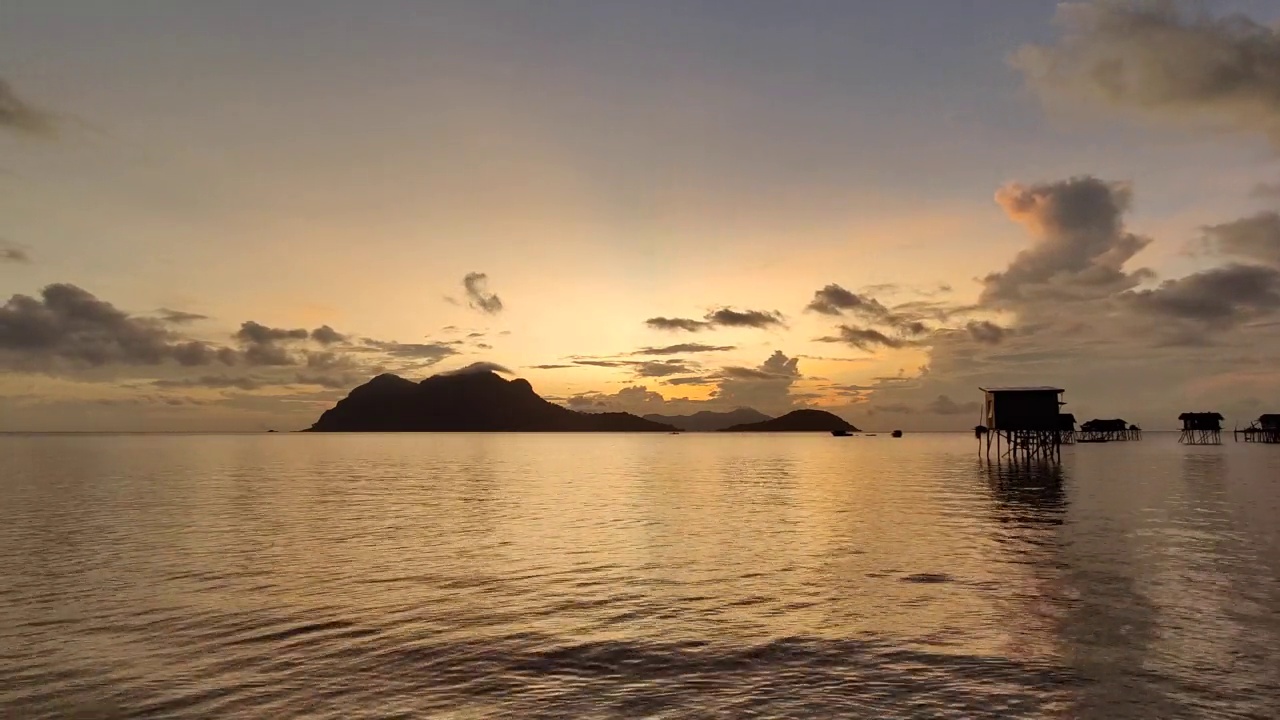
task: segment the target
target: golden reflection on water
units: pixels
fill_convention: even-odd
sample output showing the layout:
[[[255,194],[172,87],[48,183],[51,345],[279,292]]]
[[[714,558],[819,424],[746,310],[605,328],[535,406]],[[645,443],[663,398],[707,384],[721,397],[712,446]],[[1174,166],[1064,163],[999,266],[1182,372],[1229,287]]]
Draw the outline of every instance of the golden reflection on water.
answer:
[[[997,716],[1213,717],[1217,711],[1269,713],[1279,670],[1267,660],[1280,648],[1280,538],[1276,531],[1280,451],[1263,447],[1182,448],[1154,433],[1141,443],[1068,448],[1060,467],[1016,467],[977,459],[967,437],[918,435],[894,439],[717,435],[131,436],[0,438],[13,470],[1,482],[8,502],[0,510],[0,572],[11,581],[0,593],[0,648],[14,664],[0,707],[57,717],[60,706],[31,688],[45,685],[86,706],[105,698],[126,708],[166,692],[193,715],[275,715],[318,677],[333,687],[374,666],[382,675],[339,708],[385,702],[434,713],[531,714],[543,692],[585,703],[629,702],[659,686],[697,682],[665,700],[650,696],[651,710],[698,715],[697,703],[759,703],[764,715],[790,716],[793,702],[815,711],[987,712]],[[292,689],[279,696],[261,688],[263,676]],[[942,705],[909,705],[919,691]]]

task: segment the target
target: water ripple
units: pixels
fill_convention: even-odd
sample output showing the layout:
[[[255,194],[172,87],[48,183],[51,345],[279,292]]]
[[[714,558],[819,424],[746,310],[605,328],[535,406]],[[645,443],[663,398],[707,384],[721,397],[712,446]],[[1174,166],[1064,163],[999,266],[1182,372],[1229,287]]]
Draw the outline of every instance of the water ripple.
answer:
[[[947,717],[1268,718],[1280,716],[1280,523],[1280,453],[1260,446],[1186,450],[1155,433],[1141,443],[1069,448],[1059,468],[994,465],[975,460],[970,438],[932,435],[853,444],[822,437],[630,436],[0,436],[7,464],[0,488],[0,716],[19,718],[277,718]]]

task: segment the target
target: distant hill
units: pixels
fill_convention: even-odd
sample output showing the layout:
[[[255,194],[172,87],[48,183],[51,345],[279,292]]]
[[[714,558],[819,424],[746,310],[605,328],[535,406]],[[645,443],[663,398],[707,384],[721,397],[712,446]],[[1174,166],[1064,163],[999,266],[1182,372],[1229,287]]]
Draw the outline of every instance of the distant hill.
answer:
[[[834,430],[843,430],[851,432],[860,432],[857,428],[834,414],[819,410],[804,409],[794,411],[780,417],[761,422],[736,425],[725,429],[724,432],[828,432]]]
[[[316,432],[543,432],[612,431],[656,432],[676,430],[673,426],[654,422],[626,413],[579,413],[542,399],[525,379],[506,380],[491,371],[436,375],[417,383],[391,374],[380,375],[353,390],[332,408],[324,412],[309,431]]]
[[[670,415],[650,414],[643,416],[645,420],[672,425],[682,430],[708,432],[722,430],[737,425],[767,421],[773,418],[752,408],[740,408],[725,412],[702,411],[689,415]]]

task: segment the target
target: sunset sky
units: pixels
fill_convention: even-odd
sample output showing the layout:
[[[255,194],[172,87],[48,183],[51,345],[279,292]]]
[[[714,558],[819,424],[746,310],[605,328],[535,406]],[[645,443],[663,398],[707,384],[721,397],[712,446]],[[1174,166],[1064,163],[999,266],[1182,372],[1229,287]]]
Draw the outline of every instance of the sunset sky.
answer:
[[[749,405],[770,413],[821,406],[867,428],[962,429],[975,424],[980,384],[1059,384],[1077,418],[1122,417],[1150,428],[1171,427],[1182,410],[1218,410],[1240,425],[1280,404],[1280,5],[1273,0],[1057,3],[1038,0],[646,0],[222,2],[11,0],[0,6],[0,303],[0,430],[251,430],[304,428],[352,387],[385,370],[416,379],[486,361],[529,379],[540,394],[578,409],[674,413]]]

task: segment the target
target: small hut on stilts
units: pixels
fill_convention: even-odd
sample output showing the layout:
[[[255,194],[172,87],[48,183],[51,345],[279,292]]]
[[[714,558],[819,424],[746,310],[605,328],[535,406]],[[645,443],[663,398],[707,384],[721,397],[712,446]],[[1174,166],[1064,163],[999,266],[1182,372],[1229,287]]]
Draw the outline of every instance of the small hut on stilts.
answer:
[[[1188,445],[1216,445],[1221,444],[1221,425],[1224,418],[1221,414],[1214,412],[1199,412],[1197,413],[1183,413],[1178,418],[1182,423],[1182,428],[1178,443]]]
[[[1082,424],[1078,438],[1079,442],[1088,443],[1137,440],[1141,440],[1141,429],[1136,425],[1132,425],[1121,419],[1094,419]]]
[[[1280,444],[1280,414],[1264,414],[1243,430],[1236,429],[1233,434],[1236,442],[1243,441],[1247,443]]]
[[[1060,461],[1064,422],[1060,408],[1064,403],[1059,401],[1064,389],[1049,387],[1002,387],[998,388],[980,388],[985,394],[983,417],[984,423],[975,428],[975,434],[981,443],[984,437],[987,457],[991,456],[991,447],[995,445],[997,457],[1024,460]]]

